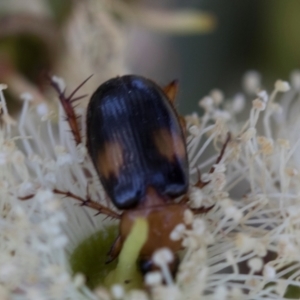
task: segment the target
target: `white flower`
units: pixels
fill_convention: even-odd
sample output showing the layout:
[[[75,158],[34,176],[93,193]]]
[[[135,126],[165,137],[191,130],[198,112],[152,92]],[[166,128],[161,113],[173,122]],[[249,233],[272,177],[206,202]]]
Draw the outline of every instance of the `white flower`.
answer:
[[[0,276],[1,282],[0,297],[14,299],[139,299],[211,299],[259,299],[264,298],[283,299],[288,286],[300,287],[299,275],[300,231],[299,222],[300,192],[299,178],[300,160],[299,152],[300,142],[299,103],[294,96],[300,92],[295,77],[290,91],[282,98],[289,106],[281,102],[281,94],[260,92],[249,113],[249,118],[241,126],[235,122],[235,118],[224,118],[216,124],[214,118],[219,112],[217,106],[223,99],[223,95],[216,91],[200,103],[207,110],[201,118],[196,114],[187,119],[190,130],[187,147],[190,163],[191,185],[189,207],[195,211],[210,207],[203,215],[195,216],[187,209],[184,214],[184,224],[177,224],[169,237],[174,241],[181,241],[185,249],[181,254],[177,275],[173,278],[168,266],[176,258],[176,254],[167,249],[158,249],[153,258],[160,271],[152,271],[144,279],[149,288],[149,296],[142,291],[127,292],[117,285],[110,290],[99,287],[92,290],[87,287],[89,274],[72,274],[70,264],[70,254],[86,238],[102,229],[104,216],[94,216],[95,211],[77,205],[74,199],[65,199],[54,191],[67,191],[85,200],[87,194],[106,205],[104,192],[83,144],[76,146],[60,108],[58,124],[48,118],[45,122],[40,119],[41,115],[49,113],[45,107],[35,110],[30,108],[35,102],[24,101],[18,126],[13,128],[6,117],[1,119],[4,123],[0,132]],[[247,83],[249,91],[257,93],[260,83],[256,73],[250,76]],[[236,104],[229,105],[225,115],[237,114],[245,106],[235,98]],[[281,105],[284,118],[272,119],[274,104]],[[287,91],[288,83],[276,82],[276,91]],[[226,149],[222,149],[228,129],[230,127],[231,137]],[[192,186],[198,179],[202,179],[202,188]],[[1,105],[6,108],[5,98],[1,92]],[[222,160],[218,155],[224,150]],[[201,170],[202,176],[196,170]],[[293,99],[289,100],[289,93]]]

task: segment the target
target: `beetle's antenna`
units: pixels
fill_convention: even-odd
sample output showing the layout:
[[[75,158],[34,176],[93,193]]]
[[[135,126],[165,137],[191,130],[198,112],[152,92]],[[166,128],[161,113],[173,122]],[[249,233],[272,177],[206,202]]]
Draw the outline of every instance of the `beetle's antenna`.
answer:
[[[86,79],[67,97],[65,94],[65,88],[63,91],[59,84],[55,78],[48,75],[47,76],[47,77],[50,82],[51,86],[55,89],[57,93],[62,106],[65,112],[66,116],[66,121],[68,122],[75,140],[76,145],[78,145],[82,143],[82,138],[80,132],[79,126],[77,120],[79,116],[76,115],[74,108],[73,103],[87,96],[88,95],[84,95],[73,98],[78,90],[90,79],[93,75],[90,76]]]

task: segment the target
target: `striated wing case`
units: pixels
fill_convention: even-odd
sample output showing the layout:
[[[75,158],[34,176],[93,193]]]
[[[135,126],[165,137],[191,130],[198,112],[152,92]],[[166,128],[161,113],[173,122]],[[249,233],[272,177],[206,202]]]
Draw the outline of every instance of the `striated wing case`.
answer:
[[[175,111],[168,99],[160,87],[150,80],[137,76],[130,75],[111,79],[100,86],[93,95],[89,104],[87,118],[87,146],[91,157],[99,175],[101,181],[107,193],[117,208],[122,209],[135,207],[142,200],[145,195],[147,187],[152,187],[162,196],[174,197],[185,193],[188,187],[188,166],[184,136]]]

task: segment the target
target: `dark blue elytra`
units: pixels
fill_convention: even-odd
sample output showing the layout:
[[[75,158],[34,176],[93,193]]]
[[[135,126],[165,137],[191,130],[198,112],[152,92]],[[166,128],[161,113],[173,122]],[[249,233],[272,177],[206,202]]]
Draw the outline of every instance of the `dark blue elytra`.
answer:
[[[152,187],[161,196],[169,199],[186,193],[188,186],[188,165],[184,137],[177,115],[171,103],[161,88],[153,82],[140,76],[128,75],[111,79],[99,86],[91,98],[88,108],[87,119],[87,147],[105,190],[115,206],[119,209],[135,208],[144,198],[148,187]],[[99,160],[99,154],[104,152],[107,145],[113,144],[120,145],[122,152],[122,163],[117,174],[104,175],[101,171],[101,164],[110,163]],[[184,145],[184,151],[181,155],[177,155],[175,150],[172,159],[162,153],[161,149],[168,149],[167,153],[172,151],[173,144],[179,141]],[[170,136],[175,137],[171,142],[167,139],[160,139],[161,145],[157,145],[155,134],[161,130],[170,133]]]

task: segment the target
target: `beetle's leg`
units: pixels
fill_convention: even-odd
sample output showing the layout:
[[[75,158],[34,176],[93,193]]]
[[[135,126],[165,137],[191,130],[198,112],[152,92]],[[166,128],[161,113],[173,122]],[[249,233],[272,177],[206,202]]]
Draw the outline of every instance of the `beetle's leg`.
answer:
[[[212,205],[208,207],[202,206],[198,208],[193,208],[189,207],[190,210],[195,214],[201,214],[209,212],[214,206],[215,205]],[[189,199],[188,195],[184,195],[182,199],[177,203],[179,204],[183,204],[183,205],[187,203],[189,200]]]
[[[178,80],[174,80],[170,83],[164,87],[163,86],[163,90],[167,96],[173,106],[175,103],[175,99],[178,92]]]
[[[206,207],[202,206],[198,208],[188,208],[195,214],[204,214],[209,212],[215,205],[210,205],[212,206]]]
[[[198,178],[198,180],[194,186],[199,188],[201,189],[209,183],[211,181],[207,181],[205,182],[201,180],[201,173],[200,169],[197,168]],[[211,173],[210,171],[209,173]]]
[[[58,94],[59,99],[64,110],[66,115],[66,119],[68,122],[75,140],[76,144],[77,145],[81,143],[82,141],[79,126],[77,120],[78,117],[75,112],[74,108],[72,104],[76,101],[85,97],[87,95],[78,96],[80,97],[73,98],[76,93],[92,76],[93,75],[91,75],[78,86],[68,97],[64,94],[66,92],[61,90],[58,84],[52,77],[48,77],[50,81],[51,85],[56,91]]]
[[[32,199],[35,195],[36,194],[31,194],[29,195],[28,195],[24,197],[18,197],[19,200],[23,201]]]
[[[213,173],[215,169],[215,165],[219,163],[224,155],[226,148],[231,138],[231,135],[228,131],[227,137],[223,145],[220,153],[215,162],[211,168],[209,172],[209,174]],[[197,182],[194,186],[199,188],[201,189],[205,186],[211,182],[209,181],[205,181],[205,182],[201,180],[201,174],[199,169],[197,169],[198,174],[198,178],[199,178]]]
[[[86,206],[93,209],[98,211],[99,212],[95,215],[102,214],[103,214],[109,217],[111,217],[115,219],[120,219],[121,215],[105,206],[95,201],[91,200],[89,196],[85,199],[78,196],[70,192],[67,192],[56,189],[55,190],[54,188],[53,193],[61,195],[64,195],[65,197],[69,197],[80,202],[81,202],[81,206]],[[30,195],[23,197],[18,197],[18,199],[23,201],[31,199],[36,195],[34,194],[30,194]]]
[[[116,258],[117,258],[121,251],[123,243],[122,242],[120,234],[115,240],[108,253],[108,257],[105,263],[107,264],[111,262]]]
[[[188,202],[189,201],[189,197],[186,195],[184,195],[180,200],[178,203],[180,204],[184,204]]]
[[[224,144],[223,145],[220,153],[216,160],[215,164],[212,166],[209,172],[210,174],[214,172],[215,168],[214,165],[219,163],[221,160],[225,152],[227,146],[229,142],[231,137],[230,133],[228,133]],[[199,169],[197,169],[198,174],[198,178],[199,178],[197,182],[194,186],[201,189],[208,184],[209,184],[210,181],[202,181],[201,178],[201,173]],[[196,214],[206,213],[209,211],[215,206],[213,205],[209,207],[202,207],[195,209],[189,208]],[[190,200],[189,199],[188,195],[184,195],[182,199],[179,202],[179,204],[184,204],[188,202]]]
[[[220,153],[215,163],[211,168],[209,172],[209,173],[213,173],[215,169],[214,165],[218,164],[221,160],[225,152],[226,148],[228,144],[231,139],[231,135],[229,131],[227,134],[227,137],[224,144],[223,145]]]
[[[120,214],[97,202],[92,200],[88,197],[87,198],[87,199],[82,198],[70,192],[67,192],[56,189],[54,189],[53,192],[57,194],[64,195],[65,197],[69,197],[80,202],[81,202],[81,206],[86,206],[93,209],[98,211],[97,215],[98,214],[103,214],[110,217],[117,219],[120,219]]]

